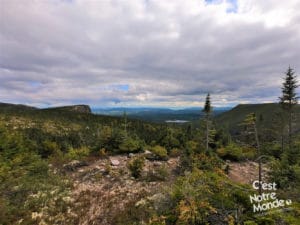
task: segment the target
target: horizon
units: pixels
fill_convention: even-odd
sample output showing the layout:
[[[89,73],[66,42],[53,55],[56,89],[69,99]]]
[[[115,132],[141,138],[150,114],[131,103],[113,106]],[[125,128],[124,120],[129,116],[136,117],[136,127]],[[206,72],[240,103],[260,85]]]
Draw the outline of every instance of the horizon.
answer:
[[[180,110],[196,110],[203,109],[203,106],[193,106],[175,107],[161,106],[163,107],[155,106],[146,106],[148,105],[142,106],[130,106],[126,107],[120,106],[105,107],[98,106],[94,107],[90,105],[82,103],[74,104],[65,104],[67,105],[61,104],[52,106],[44,107],[40,107],[28,104],[18,103],[0,102],[0,104],[6,104],[19,105],[37,108],[38,109],[56,108],[65,107],[69,107],[73,106],[82,105],[89,106],[93,113],[96,110],[104,110],[125,109],[162,109],[175,110],[173,111]],[[240,105],[253,105],[274,104],[281,104],[278,102],[267,102],[259,103],[255,102],[257,103],[251,103],[239,104],[231,106],[212,106],[213,109],[232,109]],[[300,102],[296,105],[300,106]]]
[[[281,1],[237,0],[169,1],[165,0],[157,1],[110,1],[58,0],[32,1],[2,0],[0,18],[0,101],[29,105],[41,108],[65,105],[86,104],[93,108],[102,107],[141,107],[172,108],[203,107],[206,93],[211,93],[212,103],[215,107],[233,107],[239,104],[250,104],[270,102],[276,102],[281,94],[282,77],[290,65],[298,75],[300,71],[300,14],[299,10],[300,2],[296,0]],[[299,87],[296,94],[300,95]]]

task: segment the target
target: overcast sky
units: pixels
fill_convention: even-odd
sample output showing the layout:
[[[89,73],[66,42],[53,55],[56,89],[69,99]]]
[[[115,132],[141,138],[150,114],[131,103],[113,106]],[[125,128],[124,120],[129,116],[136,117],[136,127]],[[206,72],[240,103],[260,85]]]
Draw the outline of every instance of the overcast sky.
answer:
[[[283,76],[289,65],[296,70],[296,74],[300,74],[300,0],[171,0],[58,0],[0,0],[0,102],[21,103],[41,107],[86,103],[94,107],[117,107],[142,106],[187,107],[202,106],[206,93],[211,92],[213,106],[230,106],[242,103],[274,102],[278,100]]]

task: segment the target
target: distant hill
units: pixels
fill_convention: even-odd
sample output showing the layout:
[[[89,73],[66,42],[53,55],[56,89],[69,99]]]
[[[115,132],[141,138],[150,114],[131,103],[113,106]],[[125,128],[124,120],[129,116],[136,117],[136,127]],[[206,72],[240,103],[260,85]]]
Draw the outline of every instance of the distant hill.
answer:
[[[72,106],[68,106],[56,107],[44,109],[44,110],[51,111],[68,111],[72,112],[87,113],[91,113],[92,111],[90,107],[91,106],[85,105],[70,105]]]
[[[19,104],[4,103],[0,103],[0,110],[3,111],[26,111],[31,110],[29,111],[38,110],[38,108],[37,108],[25,105]]]
[[[0,111],[3,112],[20,112],[35,111],[35,112],[39,110],[47,111],[51,111],[64,112],[62,111],[69,112],[67,111],[72,112],[86,113],[90,113],[92,112],[90,107],[87,105],[72,105],[68,106],[56,107],[41,109],[34,107],[21,104],[2,103],[0,103]]]
[[[199,121],[203,114],[201,108],[195,108],[178,109],[160,108],[119,108],[97,109],[93,109],[93,112],[100,115],[123,116],[124,112],[126,112],[127,116],[130,118],[136,119],[153,122],[163,123],[170,120],[175,121]],[[214,114],[215,116],[229,110],[230,108],[223,107],[225,108],[214,108]]]
[[[241,104],[228,111],[221,114],[216,117],[216,122],[221,125],[229,129],[230,132],[233,133],[237,132],[240,128],[239,124],[244,120],[247,114],[251,113],[255,113],[257,117],[259,126],[266,128],[270,127],[277,113],[280,113],[282,110],[278,103],[267,103],[265,104]],[[298,132],[300,132],[300,125],[299,121],[300,113],[300,105],[295,106],[295,114],[298,120],[294,123],[294,129]]]
[[[0,103],[0,132],[2,128],[4,128],[12,133],[16,132],[26,136],[29,140],[33,140],[41,143],[46,140],[58,142],[66,149],[70,146],[77,147],[82,145],[95,147],[99,141],[99,136],[105,127],[109,127],[111,130],[111,135],[117,135],[119,132],[124,130],[124,118],[115,116],[103,115],[99,115],[91,113],[90,107],[86,105],[80,105],[57,107],[53,108],[41,109],[23,105],[19,105],[4,103]],[[127,132],[130,134],[136,134],[140,139],[149,141],[160,139],[167,127],[167,124],[156,124],[129,118],[127,120]],[[174,130],[180,128],[173,128]]]

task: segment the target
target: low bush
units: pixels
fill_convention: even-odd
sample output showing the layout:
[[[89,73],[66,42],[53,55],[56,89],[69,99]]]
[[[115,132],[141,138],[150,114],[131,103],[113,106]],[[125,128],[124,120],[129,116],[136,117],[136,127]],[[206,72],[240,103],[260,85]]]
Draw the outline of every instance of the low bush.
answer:
[[[102,158],[106,158],[107,156],[106,149],[105,148],[101,148],[99,151],[99,157]]]
[[[166,180],[169,175],[169,171],[168,171],[166,166],[164,165],[162,165],[156,168],[154,168],[147,173],[147,175],[146,180],[150,182],[155,181],[162,181]]]
[[[139,140],[128,137],[123,140],[123,141],[119,146],[119,151],[122,153],[128,153],[137,152],[141,150],[142,149],[141,144]]]
[[[169,155],[171,157],[177,157],[181,155],[181,153],[180,149],[176,148],[174,148],[170,150]]]
[[[128,162],[128,165],[127,165],[131,173],[134,178],[139,178],[141,175],[141,173],[143,169],[145,162],[145,161],[144,157],[138,156],[133,158]]]
[[[230,145],[218,149],[217,152],[218,156],[222,158],[222,159],[226,159],[230,160],[237,161],[248,159],[254,159],[256,155],[256,150],[253,148],[239,146],[235,144],[230,144]]]
[[[66,153],[66,158],[70,159],[71,160],[81,160],[88,156],[89,156],[90,152],[89,148],[85,147],[80,147],[82,148],[70,148],[67,154]]]
[[[161,146],[157,145],[155,146],[150,148],[149,150],[155,155],[157,159],[164,160],[165,160],[169,157],[168,156],[166,148],[165,148]]]

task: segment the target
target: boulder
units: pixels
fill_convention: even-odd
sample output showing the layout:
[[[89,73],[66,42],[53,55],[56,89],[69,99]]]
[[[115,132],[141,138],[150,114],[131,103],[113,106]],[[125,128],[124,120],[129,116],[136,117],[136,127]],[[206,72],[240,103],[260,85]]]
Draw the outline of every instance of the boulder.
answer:
[[[152,152],[148,150],[146,150],[145,149],[144,154],[152,154]]]
[[[154,154],[148,150],[145,150],[144,155],[145,158],[149,160],[155,160],[157,158],[155,154]]]
[[[116,159],[110,159],[110,162],[112,166],[118,166],[120,163],[120,161]]]

